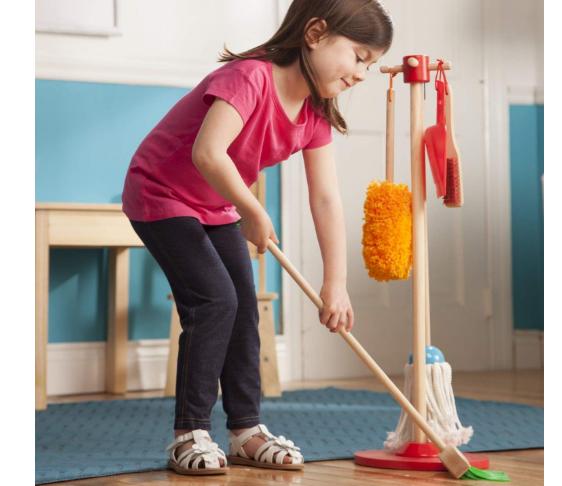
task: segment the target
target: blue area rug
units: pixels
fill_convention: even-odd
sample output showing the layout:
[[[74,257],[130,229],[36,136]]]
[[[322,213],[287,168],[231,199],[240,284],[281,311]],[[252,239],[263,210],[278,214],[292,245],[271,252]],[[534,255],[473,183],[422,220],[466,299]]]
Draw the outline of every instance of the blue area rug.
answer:
[[[154,470],[166,468],[167,457],[164,449],[172,439],[174,398],[154,398],[50,405],[46,411],[36,412],[36,483],[41,484],[66,480]],[[306,461],[352,459],[355,451],[382,448],[387,432],[395,429],[400,413],[399,407],[388,394],[362,390],[349,390],[330,387],[313,390],[284,391],[282,397],[262,399],[261,419],[274,435],[284,435],[300,446]],[[460,448],[465,451],[490,451],[544,447],[543,408],[517,404],[456,398],[459,417],[464,426],[473,425],[474,436],[468,445]],[[212,438],[228,453],[226,418],[219,399],[212,413]]]

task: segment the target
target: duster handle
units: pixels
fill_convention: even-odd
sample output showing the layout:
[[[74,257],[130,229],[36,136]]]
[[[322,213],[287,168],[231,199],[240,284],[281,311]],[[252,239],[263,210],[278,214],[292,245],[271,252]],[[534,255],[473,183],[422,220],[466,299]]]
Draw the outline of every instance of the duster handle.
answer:
[[[386,110],[386,180],[391,183],[394,182],[394,104],[395,106],[394,97],[394,91],[392,87],[392,79],[394,75],[390,74],[390,86],[387,91]]]

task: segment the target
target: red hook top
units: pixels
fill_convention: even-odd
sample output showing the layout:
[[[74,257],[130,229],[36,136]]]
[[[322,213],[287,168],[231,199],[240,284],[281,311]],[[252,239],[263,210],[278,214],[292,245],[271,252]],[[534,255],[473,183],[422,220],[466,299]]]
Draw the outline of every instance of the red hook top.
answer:
[[[444,83],[445,91],[445,92],[448,96],[448,85],[445,73],[445,70],[443,66],[444,62],[442,59],[437,59],[438,64],[436,77],[435,78],[435,88],[437,91],[437,85],[439,80],[440,80]]]

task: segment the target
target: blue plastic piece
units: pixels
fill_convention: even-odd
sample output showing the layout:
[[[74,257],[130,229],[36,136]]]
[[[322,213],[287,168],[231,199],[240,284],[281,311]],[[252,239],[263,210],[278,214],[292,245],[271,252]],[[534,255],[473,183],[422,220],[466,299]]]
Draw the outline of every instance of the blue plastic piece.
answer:
[[[426,364],[442,363],[446,361],[444,355],[440,349],[434,346],[426,346]],[[414,355],[410,354],[408,360],[408,364],[413,364],[413,356]]]

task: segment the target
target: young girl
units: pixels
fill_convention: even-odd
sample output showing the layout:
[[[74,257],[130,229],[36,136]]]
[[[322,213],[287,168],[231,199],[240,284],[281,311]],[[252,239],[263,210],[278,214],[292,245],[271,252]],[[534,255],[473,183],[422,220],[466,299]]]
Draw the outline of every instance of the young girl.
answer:
[[[169,466],[180,474],[221,474],[227,471],[227,457],[209,435],[211,410],[216,402],[220,380],[224,410],[228,418],[230,463],[282,469],[303,469],[304,458],[292,441],[272,435],[260,420],[260,394],[258,312],[252,270],[246,240],[256,245],[260,254],[266,251],[268,239],[278,242],[271,220],[248,187],[257,180],[259,170],[287,159],[292,154],[302,149],[309,192],[309,201],[323,260],[323,283],[320,295],[324,304],[318,319],[332,332],[353,329],[353,311],[346,288],[346,248],[343,212],[337,186],[331,127],[345,134],[347,126],[337,108],[336,95],[365,79],[366,70],[391,46],[392,24],[387,13],[376,0],[294,0],[279,30],[264,44],[238,55],[226,50],[219,59],[226,64],[208,75],[167,113],[141,144],[134,155],[127,174],[123,195],[123,209],[138,235],[163,270],[172,289],[182,327],[177,368],[175,420],[175,439],[169,447]]]

